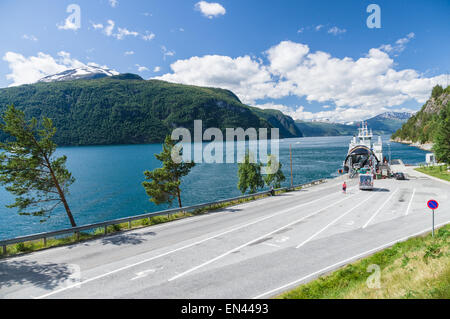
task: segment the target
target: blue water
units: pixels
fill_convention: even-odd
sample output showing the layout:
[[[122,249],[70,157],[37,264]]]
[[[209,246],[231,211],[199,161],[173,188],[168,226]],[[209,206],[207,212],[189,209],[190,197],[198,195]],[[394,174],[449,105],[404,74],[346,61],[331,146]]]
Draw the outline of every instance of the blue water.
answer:
[[[144,180],[143,171],[159,167],[160,163],[155,159],[154,154],[161,152],[161,144],[144,145],[98,146],[76,147],[62,147],[57,150],[57,156],[64,154],[68,157],[67,166],[77,181],[71,186],[68,201],[78,225],[85,224],[161,210],[167,208],[166,204],[157,206],[150,202],[141,184]],[[292,145],[293,161],[293,174],[294,184],[301,184],[315,179],[335,177],[346,155],[351,137],[317,137],[286,139],[280,141],[279,149],[283,172],[287,178],[285,183],[286,187],[290,181],[289,156],[289,145]],[[237,185],[237,164],[197,164],[182,182],[182,200],[184,206],[228,198],[240,195]],[[0,239],[8,238],[71,227],[62,206],[53,212],[51,218],[44,223],[40,223],[40,217],[22,216],[18,215],[16,210],[5,208],[6,204],[13,202],[13,197],[0,185]],[[416,164],[424,161],[426,152],[416,148],[397,143],[391,143],[391,158],[400,158],[407,164]],[[384,154],[388,156],[388,136],[384,136]]]

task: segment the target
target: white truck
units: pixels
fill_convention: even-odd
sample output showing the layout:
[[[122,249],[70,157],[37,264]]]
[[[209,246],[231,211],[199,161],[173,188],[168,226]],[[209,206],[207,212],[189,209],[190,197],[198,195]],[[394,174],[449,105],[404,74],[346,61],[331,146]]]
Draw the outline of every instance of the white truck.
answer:
[[[373,179],[373,175],[370,173],[366,173],[364,174],[360,174],[359,177],[359,189],[364,190],[373,190],[373,183],[374,185]]]

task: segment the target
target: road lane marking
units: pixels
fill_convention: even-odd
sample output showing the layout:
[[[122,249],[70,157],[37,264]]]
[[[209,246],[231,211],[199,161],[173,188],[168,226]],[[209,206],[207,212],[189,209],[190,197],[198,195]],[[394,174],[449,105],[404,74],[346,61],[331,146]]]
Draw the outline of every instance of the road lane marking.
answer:
[[[275,242],[280,243],[281,243],[285,242],[289,240],[289,237],[287,236],[283,236],[280,238],[275,240]]]
[[[139,272],[138,272],[135,274],[136,276],[129,280],[133,281],[137,279],[141,279],[147,277],[150,273],[154,273],[158,270],[164,269],[161,267],[157,269],[150,269]]]
[[[173,277],[168,280],[169,282],[175,280],[196,270],[210,264],[231,254],[234,252],[265,238],[284,229],[289,227],[303,220],[319,213],[343,201],[351,198],[357,194],[353,194],[342,199],[337,202],[331,204],[303,217],[292,222],[266,234],[250,241],[233,249],[226,252],[208,261],[203,263]]]
[[[77,286],[85,284],[128,269],[171,254],[194,246],[216,238],[238,230],[252,225],[273,217],[286,213],[290,211],[316,202],[321,201],[325,198],[338,194],[340,192],[335,192],[315,200],[292,207],[264,217],[262,218],[228,230],[215,235],[192,243],[175,249],[158,255],[123,267],[105,273],[85,280],[80,282],[76,285],[72,285],[61,288],[35,298],[33,299],[42,299],[53,295],[76,287]]]
[[[400,188],[397,188],[388,198],[379,208],[371,217],[362,228],[366,228],[369,223],[374,219],[386,204],[390,201],[393,196],[398,190]]]
[[[307,243],[315,237],[327,229],[336,222],[363,204],[376,195],[377,194],[373,194],[366,199],[355,206],[351,209],[332,221],[323,228],[314,234],[297,246],[296,245],[296,249],[300,248],[301,247]]]
[[[408,215],[413,199],[415,194],[416,188],[414,188],[413,191],[410,201],[407,208],[405,216],[406,215]]]
[[[393,245],[399,242],[405,241],[410,238],[415,237],[427,232],[431,232],[429,228],[416,233],[396,240],[369,250],[331,265],[289,283],[256,296],[251,299],[259,299],[265,296],[272,295],[278,291],[284,290],[290,287],[300,283],[311,277],[322,274],[326,272],[342,266],[350,262],[355,261],[359,258],[366,256],[372,253]],[[450,223],[450,220],[440,224],[436,226],[436,228]]]

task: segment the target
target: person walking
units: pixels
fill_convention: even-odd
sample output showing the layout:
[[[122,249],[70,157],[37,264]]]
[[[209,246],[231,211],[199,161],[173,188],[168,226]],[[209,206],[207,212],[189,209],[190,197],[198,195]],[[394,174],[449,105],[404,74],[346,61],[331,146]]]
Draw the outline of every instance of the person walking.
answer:
[[[346,193],[347,185],[345,181],[344,182],[342,186],[343,193],[347,194]]]

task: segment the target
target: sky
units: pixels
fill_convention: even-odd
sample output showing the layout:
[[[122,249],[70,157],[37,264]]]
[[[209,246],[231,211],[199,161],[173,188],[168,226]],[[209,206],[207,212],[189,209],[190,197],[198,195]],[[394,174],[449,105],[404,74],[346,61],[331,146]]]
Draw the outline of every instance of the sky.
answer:
[[[207,1],[173,0],[69,0],[0,0],[0,87],[5,87],[33,83],[45,76],[86,65],[100,66],[122,73],[135,73],[146,79],[154,78],[179,83],[230,89],[246,104],[262,108],[276,108],[296,119],[328,121],[346,123],[367,118],[386,111],[418,111],[429,97],[433,86],[439,84],[445,86],[449,83],[450,63],[450,0],[419,1],[415,0],[366,1],[362,0],[283,0],[277,1],[255,0],[227,0]],[[370,4],[377,4],[374,11]]]

